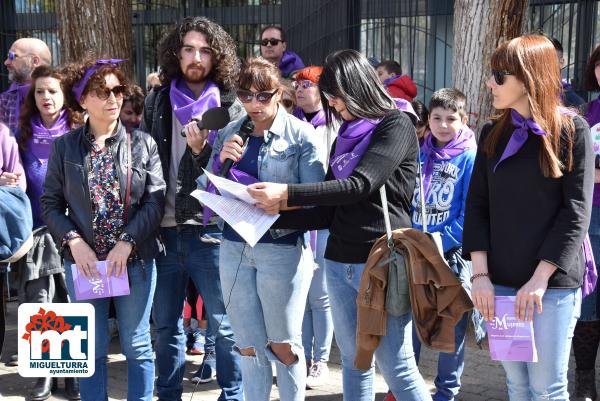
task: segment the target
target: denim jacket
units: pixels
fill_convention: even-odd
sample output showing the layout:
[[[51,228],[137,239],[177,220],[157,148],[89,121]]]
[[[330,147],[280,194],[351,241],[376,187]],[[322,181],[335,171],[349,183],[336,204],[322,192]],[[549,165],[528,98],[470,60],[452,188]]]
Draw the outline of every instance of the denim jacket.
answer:
[[[258,179],[263,182],[294,183],[322,182],[325,176],[325,161],[328,151],[323,145],[323,141],[319,138],[313,126],[287,113],[283,107],[279,106],[277,114],[270,129],[264,133],[264,142],[259,150],[258,163]],[[219,157],[223,145],[229,138],[238,133],[246,116],[229,124],[219,131],[214,143],[207,170],[211,171],[215,159]],[[287,229],[271,229],[270,232],[274,239],[295,231]],[[206,188],[206,176],[202,175],[197,181],[201,190]]]

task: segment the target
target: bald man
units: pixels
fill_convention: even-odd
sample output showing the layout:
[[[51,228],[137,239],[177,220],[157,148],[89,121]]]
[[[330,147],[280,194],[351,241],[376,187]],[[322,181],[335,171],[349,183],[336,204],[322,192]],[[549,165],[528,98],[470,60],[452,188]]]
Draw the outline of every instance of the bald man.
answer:
[[[51,53],[45,42],[36,38],[21,38],[14,42],[11,47],[4,63],[8,71],[8,75],[11,85],[8,90],[0,94],[0,122],[4,122],[8,127],[14,137],[18,124],[18,118],[19,112],[29,88],[32,71],[39,65],[51,65]]]

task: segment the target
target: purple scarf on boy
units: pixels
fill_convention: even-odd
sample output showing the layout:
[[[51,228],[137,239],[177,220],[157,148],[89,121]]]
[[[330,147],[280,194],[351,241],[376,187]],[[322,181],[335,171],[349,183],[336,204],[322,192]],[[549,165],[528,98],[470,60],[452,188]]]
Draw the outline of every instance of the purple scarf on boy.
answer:
[[[420,149],[425,156],[425,163],[423,167],[423,193],[426,198],[432,180],[434,163],[445,160],[449,160],[463,153],[468,150],[476,149],[477,145],[474,132],[468,126],[463,125],[456,137],[441,148],[436,147],[434,143],[435,138],[431,132],[427,134]]]

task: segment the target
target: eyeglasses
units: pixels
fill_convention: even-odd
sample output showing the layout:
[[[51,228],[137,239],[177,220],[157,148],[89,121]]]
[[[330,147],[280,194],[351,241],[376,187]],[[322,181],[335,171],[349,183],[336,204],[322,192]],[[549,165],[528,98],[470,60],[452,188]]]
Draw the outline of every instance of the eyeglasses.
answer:
[[[29,55],[19,55],[12,51],[8,51],[7,56],[8,60],[13,61],[17,58],[22,57],[31,56]]]
[[[284,42],[282,39],[273,38],[269,38],[267,39],[263,39],[261,40],[261,44],[262,46],[266,46],[269,44],[271,44],[273,46],[275,46],[279,44],[277,43]]]
[[[506,76],[510,75],[514,75],[515,74],[505,71],[492,70],[492,73],[495,81],[497,85],[503,85],[505,82]]]
[[[294,81],[291,85],[295,88],[293,89],[298,89],[300,87],[303,89],[308,89],[308,88],[316,86],[312,81],[308,80],[300,80],[298,81]]]
[[[122,98],[125,94],[128,88],[124,85],[118,85],[110,89],[106,87],[102,88],[96,88],[94,91],[95,95],[101,100],[106,100],[110,97],[111,93],[114,94],[115,98]]]
[[[238,97],[242,103],[250,103],[254,97],[259,102],[265,104],[269,102],[273,96],[277,93],[278,89],[272,92],[263,91],[259,92],[253,92],[246,90],[240,89],[236,92]]]

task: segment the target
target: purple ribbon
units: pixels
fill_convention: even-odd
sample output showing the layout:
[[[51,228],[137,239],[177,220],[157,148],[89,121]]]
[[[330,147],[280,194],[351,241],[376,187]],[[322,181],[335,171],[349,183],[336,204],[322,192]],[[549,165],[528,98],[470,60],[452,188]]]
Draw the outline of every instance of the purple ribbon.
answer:
[[[85,72],[83,77],[73,86],[72,91],[77,101],[80,102],[81,97],[90,78],[96,71],[102,67],[107,66],[119,66],[117,65],[127,59],[97,59],[95,64],[88,68]]]
[[[308,121],[302,108],[298,107],[296,107],[293,112],[294,113],[292,114],[301,120],[308,122],[316,128],[318,127],[326,124],[326,118],[324,110],[322,109],[319,110],[316,115],[314,115],[311,121]]]
[[[425,156],[425,162],[423,168],[423,188],[424,196],[427,197],[433,174],[433,167],[436,161],[449,160],[459,155],[468,150],[476,149],[477,145],[474,132],[468,126],[464,125],[459,132],[456,137],[449,142],[442,148],[437,148],[434,143],[434,135],[429,131],[422,144],[421,149]]]
[[[42,121],[39,113],[34,115],[31,120],[32,136],[30,142],[30,149],[37,158],[41,160],[47,160],[54,140],[70,130],[67,113],[64,108],[50,129],[45,127]]]
[[[169,95],[173,111],[178,121],[183,125],[188,124],[193,117],[200,116],[207,110],[211,108],[220,106],[220,92],[216,84],[210,80],[207,81],[200,96],[196,100],[193,93],[183,79],[179,78],[171,81],[171,83]]]
[[[504,160],[514,155],[519,151],[526,141],[528,137],[528,132],[530,129],[532,133],[539,136],[544,136],[548,134],[531,118],[526,119],[518,113],[515,109],[511,109],[512,124],[516,127],[515,128],[499,160],[494,167],[494,172],[495,172],[499,164]]]
[[[344,122],[340,128],[337,139],[334,153],[330,162],[334,176],[338,179],[343,179],[348,177],[362,158],[370,143],[371,136],[375,128],[382,119],[373,120],[361,119],[357,119]]]

